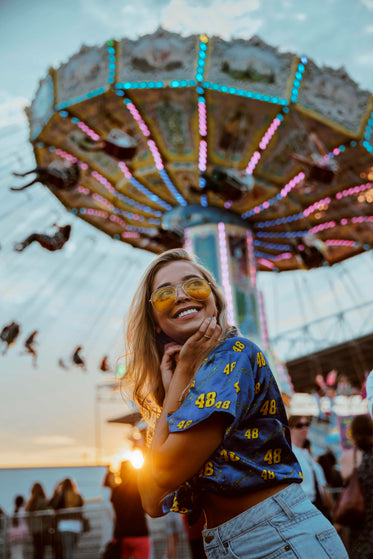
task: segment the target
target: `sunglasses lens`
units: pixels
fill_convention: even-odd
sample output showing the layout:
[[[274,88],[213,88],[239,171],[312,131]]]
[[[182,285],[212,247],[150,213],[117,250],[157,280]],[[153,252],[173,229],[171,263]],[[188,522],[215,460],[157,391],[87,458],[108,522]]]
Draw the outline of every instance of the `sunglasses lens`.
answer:
[[[309,423],[305,423],[307,422],[303,423],[299,423],[294,426],[298,429],[304,428],[302,427],[307,427],[307,428],[309,427]]]
[[[204,279],[197,278],[187,281],[184,285],[184,291],[191,297],[196,300],[204,300],[208,298],[211,293],[211,288],[208,282]]]
[[[151,300],[154,307],[158,312],[163,312],[169,309],[173,304],[175,302],[176,294],[175,288],[169,287],[162,288],[156,291],[152,295]]]

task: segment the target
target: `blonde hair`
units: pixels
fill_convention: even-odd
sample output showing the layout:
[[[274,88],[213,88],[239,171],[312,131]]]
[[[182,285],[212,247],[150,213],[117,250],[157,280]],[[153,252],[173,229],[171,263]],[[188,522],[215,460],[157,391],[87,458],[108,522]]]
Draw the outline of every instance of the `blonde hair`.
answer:
[[[222,329],[223,335],[228,331],[229,327],[227,319],[225,298],[218,287],[212,274],[190,256],[185,249],[175,249],[164,252],[152,261],[143,275],[126,317],[125,341],[126,355],[126,372],[122,381],[122,387],[126,396],[130,396],[126,390],[131,390],[130,395],[138,407],[144,418],[151,425],[159,415],[162,407],[165,394],[161,376],[160,365],[163,349],[157,340],[156,325],[150,300],[153,288],[154,278],[159,270],[172,262],[183,261],[191,263],[211,285],[212,292],[214,297],[218,313],[217,320]]]

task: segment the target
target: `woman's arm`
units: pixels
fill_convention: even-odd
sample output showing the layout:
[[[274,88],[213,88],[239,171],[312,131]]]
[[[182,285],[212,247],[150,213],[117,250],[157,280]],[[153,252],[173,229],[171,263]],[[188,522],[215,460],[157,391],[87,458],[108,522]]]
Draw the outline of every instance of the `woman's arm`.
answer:
[[[164,497],[175,489],[181,484],[195,475],[220,444],[223,438],[228,418],[223,414],[215,414],[193,427],[183,432],[177,433],[169,433],[167,418],[168,414],[173,413],[180,407],[184,391],[191,381],[203,360],[216,345],[221,331],[214,318],[210,321],[204,321],[198,331],[185,343],[180,352],[178,362],[167,387],[162,413],[156,426],[154,435],[145,464],[139,476],[139,486],[144,508],[151,516],[158,516],[162,514],[161,504]],[[173,354],[171,349],[167,354]]]

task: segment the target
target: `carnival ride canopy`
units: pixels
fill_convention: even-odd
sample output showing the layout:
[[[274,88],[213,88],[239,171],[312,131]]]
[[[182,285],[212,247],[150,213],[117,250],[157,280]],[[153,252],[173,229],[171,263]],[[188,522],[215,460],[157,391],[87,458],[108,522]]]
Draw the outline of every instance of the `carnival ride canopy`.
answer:
[[[359,88],[342,69],[321,68],[306,57],[279,51],[256,37],[229,41],[204,35],[185,37],[160,29],[154,33],[132,40],[109,41],[102,46],[84,47],[68,61],[42,79],[35,97],[27,111],[30,127],[30,135],[39,171],[47,168],[53,175],[78,171],[75,181],[58,184],[48,176],[43,182],[68,210],[113,238],[155,253],[183,244],[185,231],[197,221],[214,219],[242,225],[252,231],[258,271],[282,271],[331,265],[370,249],[373,245],[373,194],[372,95]]]

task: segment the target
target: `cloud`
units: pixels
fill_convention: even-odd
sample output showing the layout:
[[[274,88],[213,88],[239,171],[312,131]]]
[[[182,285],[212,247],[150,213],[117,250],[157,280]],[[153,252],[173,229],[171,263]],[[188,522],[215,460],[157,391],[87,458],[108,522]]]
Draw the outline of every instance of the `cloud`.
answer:
[[[68,436],[60,435],[44,435],[36,437],[32,439],[34,444],[46,446],[72,446],[76,444],[76,440]]]
[[[367,53],[361,54],[357,56],[356,55],[355,62],[356,64],[362,66],[366,66],[370,68],[373,66],[373,52],[369,52]]]
[[[373,0],[360,0],[361,3],[369,10],[373,10]]]
[[[363,30],[364,32],[369,34],[373,33],[373,24],[369,24],[363,28]]]
[[[166,12],[164,12],[162,22],[168,28],[185,33],[205,32],[210,35],[218,35],[227,39],[233,36],[244,35],[248,37],[256,33],[262,25],[262,19],[253,17],[252,13],[256,11],[260,8],[259,0],[237,0],[233,3],[229,3],[224,0],[217,0],[207,5],[200,6],[189,5],[183,0],[171,0]]]
[[[24,124],[26,120],[26,116],[24,112],[24,107],[30,103],[26,98],[20,96],[18,97],[12,97],[8,92],[4,91],[0,91],[0,128],[14,124],[20,123]]]

